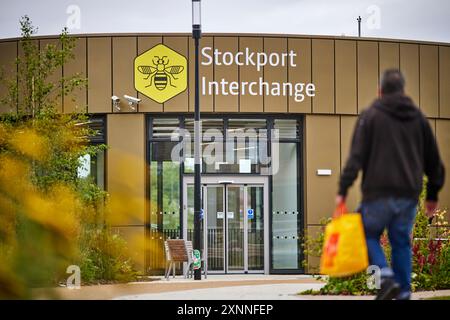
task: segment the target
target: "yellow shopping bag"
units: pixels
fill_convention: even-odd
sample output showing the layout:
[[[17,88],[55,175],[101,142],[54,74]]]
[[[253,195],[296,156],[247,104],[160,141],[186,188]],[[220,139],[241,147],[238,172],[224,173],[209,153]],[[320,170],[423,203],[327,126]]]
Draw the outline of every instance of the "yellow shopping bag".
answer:
[[[344,204],[338,207],[333,215],[333,220],[326,226],[324,244],[320,264],[320,273],[335,277],[349,276],[362,271],[366,269],[368,265],[368,255],[361,215],[357,213],[348,213]]]

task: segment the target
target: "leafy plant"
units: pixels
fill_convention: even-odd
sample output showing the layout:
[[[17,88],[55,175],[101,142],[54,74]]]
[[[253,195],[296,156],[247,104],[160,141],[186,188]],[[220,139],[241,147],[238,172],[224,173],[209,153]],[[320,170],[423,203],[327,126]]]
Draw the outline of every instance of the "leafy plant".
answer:
[[[0,97],[0,102],[14,111],[0,115],[0,262],[0,297],[15,298],[31,297],[31,288],[54,285],[67,277],[66,268],[73,264],[80,265],[83,277],[87,281],[104,279],[109,280],[127,280],[135,276],[125,241],[112,233],[107,222],[108,195],[89,179],[79,177],[77,173],[80,163],[80,157],[89,154],[93,156],[106,149],[106,145],[89,145],[89,137],[97,133],[88,127],[89,117],[84,113],[62,114],[57,112],[61,96],[67,96],[76,89],[86,85],[87,80],[78,74],[54,82],[48,77],[72,58],[76,39],[68,35],[64,28],[56,44],[39,48],[33,37],[37,30],[26,15],[20,21],[22,36],[20,42],[21,54],[16,61],[18,77],[10,80],[3,71],[0,75],[0,81],[9,88],[7,96]]]

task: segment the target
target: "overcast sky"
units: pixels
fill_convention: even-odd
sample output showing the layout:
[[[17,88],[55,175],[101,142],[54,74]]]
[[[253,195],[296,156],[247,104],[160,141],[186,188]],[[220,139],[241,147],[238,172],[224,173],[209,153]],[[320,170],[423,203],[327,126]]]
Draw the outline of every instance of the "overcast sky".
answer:
[[[327,0],[202,0],[202,28],[204,32],[259,33],[282,33],[291,34],[357,36],[357,24],[356,19],[359,14],[362,18],[362,36],[373,37],[450,42],[450,0],[351,0],[347,1]],[[0,39],[19,36],[18,22],[21,16],[27,14],[39,29],[38,35],[58,34],[64,26],[68,26],[71,33],[171,32],[191,32],[191,0],[23,0],[0,0]]]

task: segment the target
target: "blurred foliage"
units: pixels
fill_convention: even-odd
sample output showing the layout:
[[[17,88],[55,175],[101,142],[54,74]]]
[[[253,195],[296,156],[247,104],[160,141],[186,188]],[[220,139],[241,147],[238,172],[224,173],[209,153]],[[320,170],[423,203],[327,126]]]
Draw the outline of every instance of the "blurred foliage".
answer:
[[[425,214],[424,206],[426,195],[424,186],[419,202],[419,207],[413,232],[413,263],[412,286],[412,290],[429,290],[450,289],[450,227],[446,218],[447,210],[437,210],[431,226],[429,219]]]
[[[423,190],[420,196],[418,205],[416,218],[413,231],[413,261],[412,286],[412,291],[423,290],[427,290],[450,289],[450,231],[446,217],[446,210],[438,210],[431,225],[428,218],[425,214],[426,182],[426,178],[424,178]],[[301,294],[326,295],[356,295],[375,294],[376,290],[368,289],[367,282],[370,275],[365,272],[362,272],[349,277],[330,277],[319,275],[315,275],[316,279],[326,281],[326,285],[318,290],[309,290],[301,292]],[[323,227],[323,230],[312,236],[306,237],[304,243],[304,249],[305,257],[315,258],[320,259],[324,240],[324,232],[325,226],[331,219],[322,219],[320,223]],[[386,257],[389,264],[391,257],[391,251],[386,231],[380,239]],[[317,274],[319,270],[318,266],[315,268],[309,268],[310,273]],[[303,265],[307,266],[307,260],[305,260]]]
[[[83,282],[97,280],[129,280],[136,276],[124,240],[112,234],[108,224],[108,195],[93,182],[92,177],[82,178],[77,175],[81,156],[88,154],[95,157],[98,152],[106,149],[106,145],[89,145],[89,137],[97,133],[88,127],[89,121],[87,115],[81,113],[61,114],[57,112],[58,97],[72,93],[77,88],[86,84],[86,80],[78,75],[63,79],[56,84],[48,80],[49,76],[58,68],[74,57],[72,53],[76,39],[68,36],[66,29],[62,31],[57,45],[48,45],[41,49],[32,38],[36,31],[29,18],[25,16],[21,21],[22,39],[20,43],[22,55],[16,60],[19,81],[11,80],[2,72],[0,79],[9,89],[7,96],[1,99],[2,105],[9,105],[12,112],[1,115],[0,122],[0,298],[32,298],[32,288],[54,286],[68,278],[66,270],[69,265],[79,265]]]

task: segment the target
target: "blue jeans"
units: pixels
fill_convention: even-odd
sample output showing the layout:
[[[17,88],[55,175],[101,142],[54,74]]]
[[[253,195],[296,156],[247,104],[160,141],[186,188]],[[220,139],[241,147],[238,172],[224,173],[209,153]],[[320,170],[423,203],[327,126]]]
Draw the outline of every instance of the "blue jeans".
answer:
[[[412,254],[411,241],[410,237],[416,214],[417,201],[412,199],[402,198],[385,198],[374,201],[364,202],[360,206],[367,244],[370,264],[380,267],[382,276],[394,275],[394,279],[398,282],[401,288],[401,294],[409,293],[411,290]],[[380,237],[385,229],[387,229],[392,252],[391,258],[392,270],[388,267],[386,259],[380,243]]]

